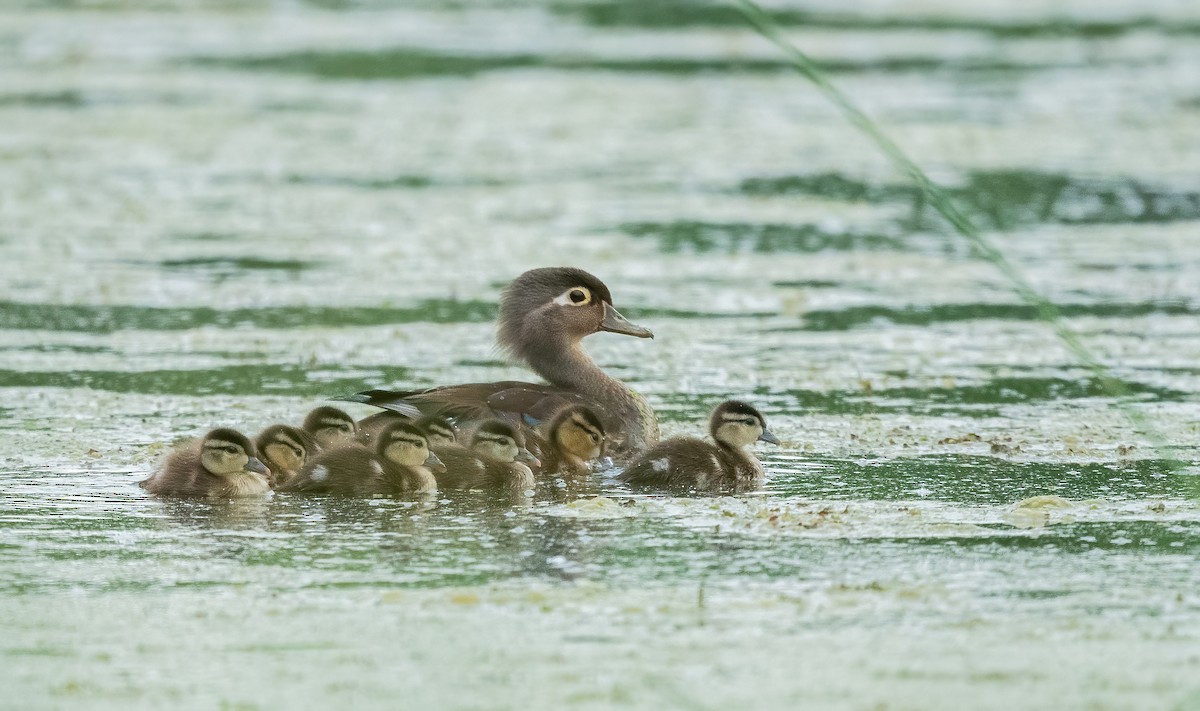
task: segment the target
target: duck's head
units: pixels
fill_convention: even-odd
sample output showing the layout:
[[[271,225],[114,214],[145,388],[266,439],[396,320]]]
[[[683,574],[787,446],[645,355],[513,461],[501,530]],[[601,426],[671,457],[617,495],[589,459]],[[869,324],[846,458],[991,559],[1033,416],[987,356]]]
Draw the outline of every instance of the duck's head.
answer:
[[[329,406],[322,406],[311,411],[305,418],[302,429],[312,435],[319,445],[326,448],[350,441],[356,436],[357,430],[355,421],[345,412],[337,408]]]
[[[714,440],[739,449],[756,441],[762,441],[779,445],[779,440],[767,430],[764,417],[756,408],[744,402],[733,400],[722,402],[715,410],[710,421],[710,433]]]
[[[278,423],[267,428],[258,435],[256,442],[256,450],[276,473],[299,471],[311,455],[320,448],[311,435],[303,430]]]
[[[567,267],[531,269],[517,277],[503,292],[500,302],[498,344],[516,356],[527,359],[541,347],[561,348],[563,343],[573,343],[593,333],[605,331],[643,338],[653,338],[653,333],[648,329],[630,322],[613,306],[611,294],[607,286],[593,275],[580,269]]]
[[[506,463],[519,461],[540,466],[539,460],[524,447],[524,439],[518,429],[502,421],[493,420],[485,422],[477,429],[472,440],[471,449],[480,454],[494,460]]]
[[[431,415],[422,418],[414,424],[427,435],[428,442],[430,447],[442,447],[456,444],[457,429],[447,418],[437,415]]]
[[[376,453],[382,458],[405,467],[425,467],[433,471],[446,471],[446,467],[438,457],[429,450],[429,442],[425,433],[413,423],[401,421],[390,425],[379,434]]]
[[[603,454],[605,439],[605,431],[600,420],[590,408],[582,405],[572,405],[558,412],[551,422],[548,430],[553,443],[564,452],[586,462],[600,458]]]
[[[201,442],[200,461],[202,467],[211,474],[223,477],[233,476],[241,472],[254,472],[265,476],[271,474],[266,466],[256,458],[256,451],[250,440],[236,430],[221,428],[212,431],[205,435]]]

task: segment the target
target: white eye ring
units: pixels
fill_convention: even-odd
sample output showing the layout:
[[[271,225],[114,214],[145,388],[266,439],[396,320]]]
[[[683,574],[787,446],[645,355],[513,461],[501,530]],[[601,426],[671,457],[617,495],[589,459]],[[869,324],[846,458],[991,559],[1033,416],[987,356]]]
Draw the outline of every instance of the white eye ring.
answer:
[[[585,287],[578,286],[573,287],[557,297],[553,301],[554,304],[569,306],[585,306],[590,304],[592,300],[591,292]]]

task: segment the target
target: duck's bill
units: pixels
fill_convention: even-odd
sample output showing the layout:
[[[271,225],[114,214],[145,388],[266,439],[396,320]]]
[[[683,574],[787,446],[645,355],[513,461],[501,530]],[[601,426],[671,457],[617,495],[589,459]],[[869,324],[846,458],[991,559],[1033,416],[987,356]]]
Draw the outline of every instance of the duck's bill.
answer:
[[[758,440],[766,442],[771,444],[780,445],[781,441],[774,435],[768,431],[764,430],[762,434],[759,436]]]
[[[533,454],[528,450],[524,448],[520,448],[518,453],[517,460],[528,464],[535,467],[541,467],[541,461]]]
[[[250,458],[244,466],[244,470],[261,474],[268,477],[271,473],[268,467],[266,467],[258,458]]]
[[[626,335],[642,338],[654,338],[653,332],[642,326],[632,323],[627,319],[609,303],[604,303],[604,315],[601,325],[601,330]]]
[[[443,461],[432,452],[430,452],[424,463],[425,466],[432,471],[437,472],[446,472],[447,468]]]

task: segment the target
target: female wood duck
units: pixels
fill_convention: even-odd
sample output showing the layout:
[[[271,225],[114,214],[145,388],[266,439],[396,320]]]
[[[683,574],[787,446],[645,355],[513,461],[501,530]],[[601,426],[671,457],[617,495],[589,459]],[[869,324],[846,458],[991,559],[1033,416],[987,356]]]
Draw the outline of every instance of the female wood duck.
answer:
[[[263,495],[270,491],[269,470],[256,456],[254,445],[241,433],[231,429],[221,428],[207,433],[199,442],[170,454],[159,469],[139,485],[150,493],[165,496],[226,498],[230,497]]]
[[[540,474],[577,474],[591,471],[589,463],[604,456],[606,436],[602,422],[591,409],[583,405],[571,405],[559,411],[545,428],[545,435],[537,437],[536,447],[541,464]]]
[[[329,406],[321,406],[308,413],[301,428],[311,435],[322,448],[330,448],[353,441],[357,434],[357,427],[353,418],[342,410]]]
[[[520,422],[544,422],[565,405],[585,404],[593,409],[604,424],[610,452],[616,456],[629,455],[659,440],[658,419],[645,399],[602,371],[582,348],[581,339],[601,331],[652,339],[652,331],[630,322],[613,307],[610,289],[592,274],[576,268],[556,267],[529,270],[513,281],[501,295],[497,345],[549,381],[548,385],[511,381],[446,386],[420,391],[367,391],[341,399],[375,405],[412,417],[416,412],[445,415],[459,421],[507,418]]]
[[[677,438],[664,441],[647,450],[630,463],[618,478],[631,486],[659,487],[682,490],[742,492],[760,488],[765,478],[763,467],[756,457],[744,448],[758,440],[779,445],[779,440],[767,430],[764,418],[757,409],[743,402],[730,400],[719,405],[710,418],[710,432],[715,444],[692,438]]]
[[[482,423],[474,433],[470,448],[456,447],[440,448],[436,451],[446,464],[446,471],[436,475],[440,489],[490,489],[502,491],[515,498],[524,497],[535,488],[534,476],[528,464],[537,464],[538,460],[524,447],[520,430],[502,421],[494,420]]]
[[[277,490],[282,492],[321,493],[345,496],[400,495],[405,494],[436,494],[437,483],[431,470],[444,468],[439,459],[429,450],[427,436],[410,422],[397,421],[379,433],[374,451],[356,441],[323,451],[305,465],[297,475]]]
[[[299,472],[309,458],[321,450],[314,437],[304,430],[283,424],[276,424],[266,428],[256,437],[255,446],[263,462],[272,471],[269,479],[273,488],[285,483]]]

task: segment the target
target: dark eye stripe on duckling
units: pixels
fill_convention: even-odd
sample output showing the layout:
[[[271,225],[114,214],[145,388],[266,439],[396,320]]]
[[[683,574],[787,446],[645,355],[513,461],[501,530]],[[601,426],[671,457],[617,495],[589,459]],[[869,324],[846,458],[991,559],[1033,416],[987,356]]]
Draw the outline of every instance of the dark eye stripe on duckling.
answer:
[[[282,444],[292,449],[295,453],[299,454],[304,451],[304,447],[300,444],[285,434],[280,433],[273,439],[273,443]]]
[[[245,451],[241,446],[235,443],[219,440],[208,440],[203,445],[204,449],[222,450],[231,453],[237,453]]]
[[[327,427],[336,427],[340,428],[347,427],[351,424],[345,420],[337,419],[323,419],[320,421],[322,426]]]
[[[392,437],[391,442],[393,443],[403,442],[414,447],[428,446],[426,440],[421,438],[415,438],[402,435]]]
[[[603,438],[604,434],[602,430],[585,421],[580,416],[574,416],[571,421],[574,425],[588,434],[599,438]]]
[[[478,440],[491,442],[503,445],[515,444],[515,441],[511,437],[503,436],[497,436],[484,433],[480,433],[476,438]]]
[[[730,414],[724,414],[722,417],[722,423],[735,423],[753,426],[763,426],[763,423],[756,418],[749,416],[745,416]]]

